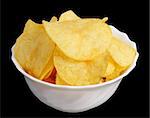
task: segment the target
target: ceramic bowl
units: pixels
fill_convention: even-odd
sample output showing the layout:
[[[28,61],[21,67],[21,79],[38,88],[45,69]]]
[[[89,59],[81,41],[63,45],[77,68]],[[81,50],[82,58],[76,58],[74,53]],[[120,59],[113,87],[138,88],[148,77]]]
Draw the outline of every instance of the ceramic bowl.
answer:
[[[32,92],[40,101],[53,108],[64,112],[72,112],[70,113],[82,112],[96,107],[102,104],[108,100],[115,92],[123,78],[129,74],[134,68],[136,66],[136,62],[138,58],[139,54],[137,53],[135,57],[134,61],[132,64],[123,74],[116,78],[110,81],[100,84],[84,86],[71,86],[57,85],[45,82],[37,79],[25,72],[16,60],[14,56],[13,48],[14,46],[12,48],[12,60],[17,69],[22,73],[29,87]],[[110,26],[112,30],[113,35],[118,37],[122,40],[129,44],[134,48],[137,50],[136,48],[136,44],[129,39],[129,38],[126,33],[121,32],[114,27],[115,26]]]

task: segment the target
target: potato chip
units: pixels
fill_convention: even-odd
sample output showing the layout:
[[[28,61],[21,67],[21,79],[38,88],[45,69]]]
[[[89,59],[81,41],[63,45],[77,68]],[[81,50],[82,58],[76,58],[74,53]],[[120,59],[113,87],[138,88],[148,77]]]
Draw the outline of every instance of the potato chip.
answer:
[[[54,52],[54,64],[58,74],[60,77],[62,79],[70,85],[87,85],[99,83],[100,77],[100,69],[95,66],[96,64],[92,61],[77,61],[70,58],[69,58],[63,54],[60,50],[61,49],[56,48]]]
[[[104,22],[105,23],[108,19],[108,17],[104,17],[102,20],[102,22]]]
[[[113,37],[111,29],[105,22],[108,20],[108,16],[102,19],[94,18],[81,18],[75,14],[72,10],[68,10],[60,15],[59,20],[54,15],[51,19],[50,22],[42,21],[43,24],[39,24],[35,23],[31,20],[28,20],[26,24],[23,32],[18,38],[15,45],[14,50],[15,57],[24,70],[31,75],[41,80],[51,83],[59,85],[80,86],[98,84],[114,79],[121,75],[132,63],[136,54],[136,50],[127,44],[117,37]]]
[[[102,77],[99,82],[99,84],[101,84],[105,82],[106,82],[106,78],[104,77]]]
[[[61,14],[60,19],[59,17],[59,22],[66,21],[77,20],[81,18],[77,16],[72,10],[69,10]]]
[[[50,21],[51,22],[56,22],[58,20],[57,17],[53,16]]]
[[[111,71],[113,72],[105,76],[106,77],[106,81],[108,81],[114,79],[122,74],[128,67],[122,67],[117,64],[112,58],[109,58],[109,60],[114,67],[114,71]]]
[[[109,60],[108,62],[108,53],[103,53],[97,56],[97,57],[92,60],[93,65],[98,69],[100,77],[104,77],[106,74],[106,73],[108,66],[109,62],[108,64]]]
[[[106,81],[108,81],[114,79],[120,75],[120,71],[117,70],[117,72],[115,69],[114,73],[111,74],[106,77]]]
[[[120,76],[123,70],[121,67],[117,66],[116,65],[115,69],[111,75],[110,73],[107,77],[106,75],[106,81],[108,81],[114,79],[119,76]]]
[[[104,82],[103,79],[100,79],[99,84],[102,84]]]
[[[39,79],[43,79],[45,76],[46,75],[51,72],[54,66],[53,63],[53,58],[52,58],[55,45],[52,41],[47,35],[44,29],[43,25],[34,23],[32,20],[28,20],[25,26],[24,31],[21,35],[17,40],[15,45],[14,50],[15,57],[19,63],[25,70],[26,71],[33,76]]]
[[[45,78],[49,77],[51,73],[54,68],[52,56],[54,55],[52,55],[50,59],[49,57],[49,60],[45,67],[41,73],[40,77],[41,75],[41,78]]]
[[[106,52],[101,54],[94,59],[92,60],[97,68],[99,68],[100,74],[101,77],[105,77],[113,73],[114,69],[115,69],[115,65],[114,65],[108,52],[106,50]]]
[[[107,67],[104,75],[102,76],[105,77],[113,73],[115,69],[115,67],[111,62],[107,62]]]
[[[136,52],[135,49],[134,49],[129,45],[115,37],[114,38],[113,36],[112,41],[110,48],[108,48],[108,50],[110,54],[116,63],[120,65],[121,66],[125,67],[130,65],[133,61],[135,57]]]
[[[46,78],[49,77],[49,75],[51,74],[51,71],[48,71],[49,69],[48,69],[49,67],[48,65],[52,65],[50,63],[53,63],[53,62],[49,61],[49,64],[47,64],[47,66],[45,68],[42,73],[44,72],[45,74],[44,75],[43,74],[41,78]],[[51,18],[50,22],[56,22],[58,20],[56,16],[54,16]],[[51,60],[51,59],[50,59]],[[46,72],[47,71],[47,72]],[[46,73],[47,73],[47,74]]]
[[[80,60],[85,61],[94,59],[97,56],[102,53],[106,51],[110,44],[112,36],[111,30],[109,26],[101,20],[99,19],[83,19],[81,20],[70,21],[62,22],[57,22],[51,23],[44,21],[43,22],[45,29],[47,32],[49,36],[63,52],[67,56],[76,60]]]
[[[64,81],[64,80],[60,78],[58,74],[56,76],[56,84],[59,85],[70,85]]]
[[[53,68],[53,69],[49,76],[47,77],[43,77],[45,78],[41,81],[44,81],[50,83],[56,84],[56,75],[57,73],[55,68]]]

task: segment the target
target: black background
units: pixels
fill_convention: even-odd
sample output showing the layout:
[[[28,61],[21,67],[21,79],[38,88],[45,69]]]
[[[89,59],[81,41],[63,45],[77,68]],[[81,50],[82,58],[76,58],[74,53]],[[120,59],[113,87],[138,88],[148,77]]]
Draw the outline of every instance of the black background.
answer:
[[[2,53],[2,85],[1,83],[2,91],[2,116],[12,116],[16,117],[27,116],[38,116],[42,117],[47,116],[87,116],[92,117],[97,116],[111,116],[115,117],[128,116],[142,116],[140,117],[148,116],[149,94],[149,85],[148,68],[149,54],[148,50],[149,46],[149,36],[148,38],[149,30],[149,7],[148,0],[128,0],[121,1],[109,0],[66,0],[33,0],[31,3],[31,0],[3,0],[2,3]],[[30,18],[36,22],[41,23],[42,19],[49,20],[53,15],[58,16],[63,12],[70,9],[71,9],[81,17],[98,17],[102,18],[106,16],[110,17],[108,23],[113,25],[120,30],[126,32],[132,40],[137,43],[138,50],[140,54],[136,68],[122,81],[117,91],[107,102],[100,106],[96,108],[86,112],[74,114],[64,113],[53,109],[47,106],[42,103],[32,94],[24,80],[23,77],[17,70],[13,64],[10,59],[11,54],[10,49],[15,42],[16,38],[20,35],[23,29],[25,22]]]

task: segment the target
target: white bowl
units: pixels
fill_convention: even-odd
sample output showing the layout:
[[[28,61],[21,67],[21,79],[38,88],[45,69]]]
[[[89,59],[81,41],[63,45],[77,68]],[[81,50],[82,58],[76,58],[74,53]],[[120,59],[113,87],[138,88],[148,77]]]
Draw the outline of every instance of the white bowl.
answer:
[[[130,73],[136,65],[136,62],[138,58],[139,54],[137,53],[134,60],[133,64],[121,75],[115,79],[112,80],[101,84],[92,85],[84,86],[69,86],[57,85],[45,82],[37,79],[33,77],[24,71],[20,65],[19,65],[14,56],[13,48],[14,46],[12,48],[12,60],[18,70],[23,74],[28,85],[31,90],[36,97],[41,101],[47,105],[61,111],[66,112],[76,113],[77,112],[82,112],[93,108],[98,106],[102,104],[110,98],[114,93],[118,87],[123,77],[124,77]],[[136,48],[136,44],[130,40],[128,36],[125,33],[121,32],[114,27],[112,26],[110,26],[112,30],[114,36],[121,37],[119,38],[128,43],[134,48],[137,50]]]

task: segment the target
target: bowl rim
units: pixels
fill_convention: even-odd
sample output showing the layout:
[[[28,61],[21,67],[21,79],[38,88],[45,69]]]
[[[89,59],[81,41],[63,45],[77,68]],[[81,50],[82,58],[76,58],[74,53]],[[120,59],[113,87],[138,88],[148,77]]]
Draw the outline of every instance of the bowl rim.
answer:
[[[13,50],[15,46],[15,43],[12,47],[11,50],[12,54],[11,59],[18,70],[25,76],[31,80],[38,83],[49,86],[50,87],[56,88],[69,89],[81,89],[94,88],[103,86],[111,84],[116,82],[120,80],[124,77],[126,76],[135,68],[137,60],[139,56],[139,52],[138,54],[135,42],[131,41],[126,33],[120,31],[116,28],[113,26],[109,25],[114,31],[115,29],[117,33],[117,31],[120,33],[122,33],[122,35],[125,35],[128,41],[128,42],[133,44],[132,46],[136,51],[136,55],[133,62],[126,71],[116,78],[114,79],[103,83],[90,85],[80,86],[76,86],[62,85],[58,85],[46,82],[38,79],[30,75],[26,72],[23,69],[20,65],[15,58],[14,54],[14,50]]]

